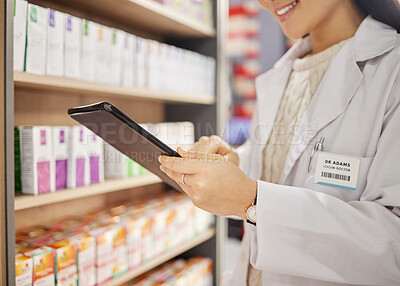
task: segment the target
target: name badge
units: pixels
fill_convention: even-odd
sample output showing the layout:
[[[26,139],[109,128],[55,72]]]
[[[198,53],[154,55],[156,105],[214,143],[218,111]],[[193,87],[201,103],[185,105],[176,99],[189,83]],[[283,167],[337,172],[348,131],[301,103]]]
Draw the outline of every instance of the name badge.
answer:
[[[359,168],[360,163],[360,159],[353,157],[346,156],[335,154],[323,152],[318,152],[317,162],[315,174],[314,179],[314,183],[319,184],[338,187],[351,190],[356,190]]]

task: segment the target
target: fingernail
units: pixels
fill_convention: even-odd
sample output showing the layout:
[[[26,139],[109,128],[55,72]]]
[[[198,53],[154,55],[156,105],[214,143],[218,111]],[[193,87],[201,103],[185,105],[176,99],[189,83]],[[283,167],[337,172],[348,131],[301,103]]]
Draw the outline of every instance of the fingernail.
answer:
[[[187,149],[180,147],[179,148],[184,152],[182,153],[189,154],[189,151]]]
[[[161,164],[162,162],[162,157],[160,156],[159,155],[158,160]]]
[[[163,172],[165,172],[165,168],[161,165],[160,166],[160,170]]]

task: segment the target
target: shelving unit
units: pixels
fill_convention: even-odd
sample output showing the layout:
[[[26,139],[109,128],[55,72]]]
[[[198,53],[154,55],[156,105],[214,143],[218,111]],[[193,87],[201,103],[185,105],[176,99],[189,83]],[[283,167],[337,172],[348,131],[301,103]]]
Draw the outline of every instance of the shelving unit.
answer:
[[[113,203],[142,196],[151,196],[166,189],[159,178],[151,174],[136,178],[119,180],[108,180],[100,184],[65,190],[38,196],[14,196],[14,125],[68,125],[75,124],[66,114],[68,108],[103,100],[112,102],[139,122],[155,122],[189,120],[195,123],[196,137],[217,133],[221,135],[225,126],[227,108],[225,98],[227,94],[228,78],[225,55],[225,38],[228,7],[226,1],[214,1],[214,28],[203,25],[156,2],[148,0],[29,0],[29,2],[68,13],[145,37],[192,50],[216,58],[216,95],[206,94],[185,94],[129,88],[49,76],[41,76],[13,71],[13,22],[14,0],[6,0],[0,8],[0,66],[0,107],[4,113],[0,120],[0,167],[0,285],[15,285],[15,273],[14,265],[15,253],[15,231],[34,224],[47,223],[73,215],[84,215],[97,208],[106,207]],[[119,285],[132,279],[177,256],[188,257],[194,255],[202,255],[210,257],[214,260],[214,282],[218,281],[222,272],[223,248],[225,233],[225,219],[216,218],[215,229],[211,229],[177,248],[170,251],[115,279],[111,280],[104,285]]]
[[[139,99],[167,102],[201,104],[215,104],[215,95],[199,94],[185,94],[173,92],[159,91],[131,88],[78,80],[53,76],[44,76],[26,73],[27,72],[14,72],[14,83],[17,88],[33,89],[38,90],[52,92],[62,92],[89,95],[99,95],[106,96],[111,99],[117,97]]]

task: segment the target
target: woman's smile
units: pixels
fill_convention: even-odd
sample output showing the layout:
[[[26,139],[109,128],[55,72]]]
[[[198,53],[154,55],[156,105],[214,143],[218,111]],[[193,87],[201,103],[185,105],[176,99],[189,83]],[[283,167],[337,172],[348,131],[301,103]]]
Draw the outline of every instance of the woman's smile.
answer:
[[[277,8],[275,8],[275,12],[279,18],[280,21],[283,22],[287,20],[291,15],[294,12],[295,8],[299,2],[299,0],[295,0],[295,1],[285,6]]]

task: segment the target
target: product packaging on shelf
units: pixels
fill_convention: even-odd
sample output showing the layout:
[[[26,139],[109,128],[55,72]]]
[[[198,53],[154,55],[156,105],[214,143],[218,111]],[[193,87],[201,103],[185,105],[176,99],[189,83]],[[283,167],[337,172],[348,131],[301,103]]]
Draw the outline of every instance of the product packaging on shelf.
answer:
[[[65,30],[65,14],[61,12],[51,9],[49,9],[49,14],[47,28],[47,58],[46,63],[47,65],[46,72],[48,75],[59,76],[64,76],[64,52]]]
[[[15,187],[15,192],[18,193],[22,193],[21,172],[21,163],[20,140],[20,136],[19,127],[14,127],[14,167]]]
[[[114,85],[121,85],[122,83],[123,59],[124,43],[126,35],[125,32],[115,29],[112,29],[111,53],[111,66],[110,83]]]
[[[36,126],[32,127],[28,126],[22,126],[20,130],[21,174],[22,192],[26,194],[32,194],[37,195],[54,191],[55,180],[54,171],[54,161],[52,155],[52,128],[44,126]]]
[[[59,286],[65,285],[72,286],[77,286],[77,274],[76,251],[76,246],[67,240],[61,240],[63,241],[56,242],[49,245],[49,247],[55,250],[56,257],[55,258],[55,273],[56,285]]]
[[[77,234],[73,234],[69,239],[71,243],[75,245],[77,252],[78,278],[79,285],[92,286],[96,285],[96,245],[95,238],[89,234],[83,233],[79,233]]]
[[[15,7],[14,8],[14,43],[13,41],[14,49],[14,70],[19,71],[23,71],[24,69],[25,52],[26,40],[26,32],[27,18],[28,2],[21,0],[16,0],[14,3]]]
[[[89,164],[88,168],[90,175],[90,182],[91,184],[104,182],[104,145],[103,140],[91,131],[87,129],[88,137],[87,139],[88,143],[88,164]]]
[[[82,43],[81,66],[81,71],[80,76],[82,80],[91,81],[95,81],[95,75],[96,53],[96,44],[97,40],[98,24],[87,20],[82,20]]]
[[[70,15],[66,15],[65,32],[65,68],[64,72],[65,76],[71,78],[78,79],[80,78],[81,56],[82,27],[82,19]]]
[[[68,187],[73,188],[81,186],[89,185],[90,179],[88,163],[88,154],[87,129],[82,126],[71,126],[70,129],[69,160],[68,169]]]
[[[137,37],[126,33],[124,37],[123,56],[123,60],[122,85],[126,87],[131,87],[136,86],[137,82],[136,78],[137,73],[136,68],[137,60],[136,53],[136,49]]]
[[[157,90],[161,90],[161,77],[162,75],[160,70],[161,64],[161,44],[158,42],[153,40],[149,40],[148,43],[148,88],[150,89]]]
[[[27,25],[27,43],[26,50],[25,71],[31,73],[42,75],[44,75],[46,71],[46,61],[47,33],[48,13],[48,9],[32,4],[28,4]]]
[[[129,217],[124,220],[124,224],[126,229],[126,238],[128,257],[128,268],[131,269],[137,268],[142,262],[142,245],[143,229],[145,221],[142,217],[137,216],[135,217]]]
[[[27,257],[32,259],[33,263],[33,273],[32,277],[34,286],[38,285],[43,286],[55,286],[55,252],[52,248],[44,246],[42,247],[34,247],[28,246],[30,247],[23,248],[18,250],[18,253],[23,254]]]
[[[106,226],[100,226],[88,232],[95,238],[96,242],[96,279],[98,285],[112,278],[113,276],[114,259],[113,252],[113,230]]]
[[[136,84],[138,88],[148,88],[148,65],[147,61],[148,51],[148,40],[143,38],[137,37],[136,46]]]
[[[123,178],[134,177],[139,176],[144,174],[148,171],[131,159],[119,151],[109,144],[105,142],[104,147],[104,159],[105,177],[110,178]]]
[[[121,224],[115,224],[111,226],[113,233],[113,277],[117,277],[122,274],[128,270],[128,258],[127,254],[128,254],[126,242],[126,231],[125,227]]]
[[[52,133],[53,137],[53,156],[55,167],[55,190],[67,189],[68,167],[68,152],[70,136],[69,135],[69,127],[53,127]]]
[[[18,286],[29,286],[33,285],[33,262],[31,257],[28,257],[22,254],[17,254],[15,257],[15,285]]]
[[[96,48],[95,53],[96,57],[95,62],[95,81],[102,83],[110,83],[111,73],[110,65],[111,63],[111,56],[112,34],[112,29],[108,27],[102,25],[98,25],[97,29],[96,38]]]

